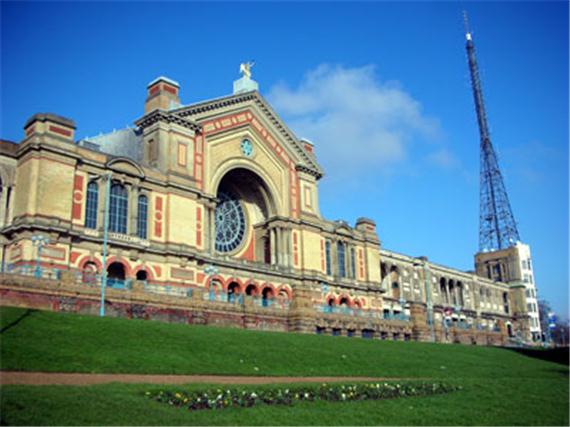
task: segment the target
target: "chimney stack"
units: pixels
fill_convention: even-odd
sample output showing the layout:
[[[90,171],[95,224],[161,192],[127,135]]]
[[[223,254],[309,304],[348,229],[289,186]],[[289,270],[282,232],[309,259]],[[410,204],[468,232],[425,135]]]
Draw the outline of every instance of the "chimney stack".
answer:
[[[157,109],[167,110],[179,107],[180,105],[179,90],[179,84],[171,79],[161,76],[149,83],[147,87],[147,98],[145,104],[145,114]]]

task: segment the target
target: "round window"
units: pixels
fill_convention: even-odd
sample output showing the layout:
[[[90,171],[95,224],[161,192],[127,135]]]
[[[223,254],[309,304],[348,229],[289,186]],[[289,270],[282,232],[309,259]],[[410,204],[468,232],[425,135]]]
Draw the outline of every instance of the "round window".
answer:
[[[249,157],[253,154],[253,146],[252,142],[249,139],[245,138],[247,139],[243,139],[241,143],[241,149],[242,153],[246,156]]]
[[[216,230],[215,247],[218,252],[226,253],[235,250],[241,243],[245,235],[245,216],[243,208],[237,197],[230,193],[223,192],[219,192],[218,197],[219,201],[215,210],[215,226]]]

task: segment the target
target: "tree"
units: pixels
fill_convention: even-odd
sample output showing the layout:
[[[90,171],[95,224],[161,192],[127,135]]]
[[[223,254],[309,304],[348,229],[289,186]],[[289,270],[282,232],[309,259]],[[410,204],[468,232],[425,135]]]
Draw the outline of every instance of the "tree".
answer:
[[[570,341],[569,321],[560,319],[555,314],[551,308],[550,303],[545,300],[539,300],[538,303],[540,325],[544,335],[546,337],[550,336],[551,341],[557,346],[568,346]]]

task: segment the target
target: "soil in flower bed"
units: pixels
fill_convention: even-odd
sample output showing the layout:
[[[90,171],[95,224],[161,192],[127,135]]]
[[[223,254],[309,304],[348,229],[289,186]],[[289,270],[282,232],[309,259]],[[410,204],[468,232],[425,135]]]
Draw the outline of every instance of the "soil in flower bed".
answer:
[[[417,396],[426,396],[447,393],[461,389],[460,386],[431,381],[433,382],[402,382],[394,383],[390,382],[362,383],[349,385],[323,384],[319,386],[266,388],[255,391],[230,388],[188,392],[182,391],[146,391],[146,396],[159,402],[178,407],[184,407],[190,410],[211,409],[219,409],[231,407],[250,407],[261,404],[272,405],[291,405],[297,402],[308,401],[355,401],[388,399]]]

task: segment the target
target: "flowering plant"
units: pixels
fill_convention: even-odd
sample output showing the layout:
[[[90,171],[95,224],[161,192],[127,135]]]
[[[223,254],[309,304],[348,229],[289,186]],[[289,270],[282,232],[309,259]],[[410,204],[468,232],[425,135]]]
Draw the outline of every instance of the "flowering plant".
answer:
[[[206,409],[219,409],[229,407],[249,407],[260,404],[280,404],[289,405],[301,401],[350,401],[375,400],[414,396],[423,396],[446,393],[458,390],[462,387],[439,382],[377,382],[346,385],[330,384],[323,384],[319,386],[308,386],[292,388],[265,388],[254,391],[231,388],[189,392],[181,391],[147,391],[146,396],[156,401],[179,407],[185,407],[191,410]]]

